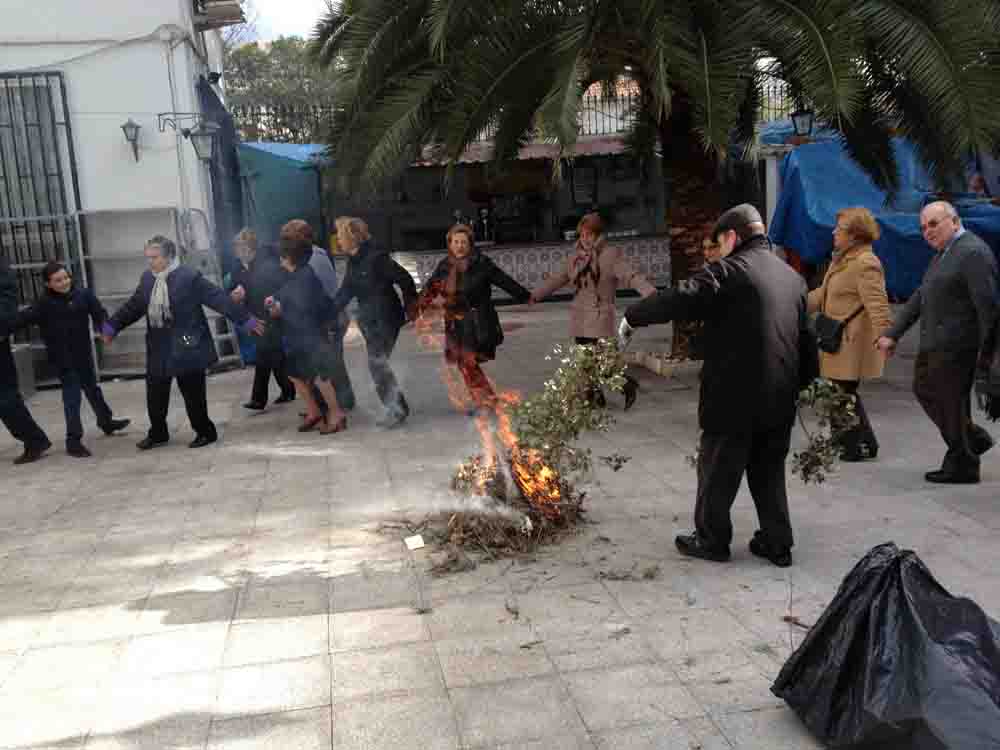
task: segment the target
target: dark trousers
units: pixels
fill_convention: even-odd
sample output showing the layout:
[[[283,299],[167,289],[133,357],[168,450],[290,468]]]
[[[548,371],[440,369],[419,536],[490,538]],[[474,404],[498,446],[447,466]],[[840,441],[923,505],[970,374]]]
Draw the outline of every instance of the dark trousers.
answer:
[[[941,469],[951,472],[978,471],[980,460],[972,446],[990,441],[989,434],[981,427],[973,423],[971,415],[971,392],[974,384],[978,353],[975,349],[962,352],[920,352],[916,360],[914,374],[914,392],[923,409],[938,428],[947,448]]]
[[[26,449],[43,449],[51,444],[45,433],[33,418],[28,410],[18,389],[16,366],[10,346],[9,340],[0,340],[0,420],[15,439],[23,443]]]
[[[409,414],[409,408],[405,398],[399,387],[396,377],[389,364],[390,359],[398,338],[398,330],[391,335],[380,335],[366,336],[367,357],[369,370],[379,398],[387,410],[395,414]]]
[[[282,396],[294,396],[294,388],[288,377],[286,358],[282,351],[270,352],[261,350],[258,346],[251,396],[251,401],[256,404],[264,405],[268,404],[269,384],[272,374]]]
[[[833,380],[839,387],[847,393],[855,396],[855,414],[858,419],[858,423],[841,437],[841,445],[844,451],[850,453],[857,453],[864,452],[867,445],[867,456],[873,456],[877,454],[879,445],[868,416],[865,407],[858,390],[860,382],[856,380]]]
[[[188,418],[196,435],[209,438],[217,438],[216,427],[208,415],[207,398],[207,380],[205,371],[199,371],[179,376],[176,379],[184,401]],[[150,423],[149,437],[158,441],[169,439],[167,418],[171,393],[172,378],[147,376],[147,406]]]
[[[83,436],[83,428],[81,420],[82,397],[85,395],[96,416],[99,427],[106,428],[113,419],[112,411],[105,399],[97,380],[95,369],[87,366],[76,369],[63,370],[60,374],[66,429],[66,442],[68,446],[79,444]]]
[[[347,325],[338,322],[329,330],[329,338],[333,355],[333,371],[331,380],[335,390],[339,406],[343,409],[348,410],[353,409],[356,403],[356,399],[344,359],[344,348],[343,343],[347,330]],[[328,408],[318,388],[314,384],[313,394],[323,413],[327,412]]]
[[[772,548],[792,548],[793,534],[790,521],[785,478],[786,459],[790,446],[792,423],[777,429],[758,431],[715,433],[704,432],[701,438],[698,468],[698,486],[695,513],[696,533],[711,547],[728,547],[732,541],[733,531],[730,513],[745,472],[762,531]]]

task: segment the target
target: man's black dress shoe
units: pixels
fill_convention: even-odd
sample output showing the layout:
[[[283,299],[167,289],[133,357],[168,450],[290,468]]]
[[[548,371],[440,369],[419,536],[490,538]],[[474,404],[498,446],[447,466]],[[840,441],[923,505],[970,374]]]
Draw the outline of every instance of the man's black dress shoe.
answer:
[[[104,425],[100,425],[100,429],[107,435],[110,436],[117,432],[126,429],[131,424],[131,420],[127,419],[114,419]]]
[[[92,456],[91,452],[86,447],[80,443],[76,443],[67,446],[66,451],[69,456],[80,458],[88,458]]]
[[[957,472],[942,470],[935,470],[925,474],[926,481],[938,484],[978,484],[980,481],[980,476],[978,471],[973,471]]]
[[[137,448],[141,451],[146,451],[161,446],[165,445],[169,442],[169,438],[161,439],[156,439],[148,436],[137,443]]]
[[[261,403],[251,401],[243,404],[243,408],[255,411],[259,411],[265,409],[266,405]],[[275,403],[278,403],[277,399]]]
[[[749,544],[750,552],[754,555],[768,560],[775,565],[782,568],[791,566],[792,562],[791,550],[787,548],[781,549],[775,548],[769,543],[761,530],[757,530]]]
[[[25,446],[23,453],[13,461],[14,465],[25,465],[39,460],[51,446],[51,442],[47,442],[43,444],[34,446]]]
[[[217,436],[207,436],[199,435],[190,443],[188,447],[194,449],[201,448],[214,443],[218,440]]]
[[[716,562],[728,562],[730,558],[730,551],[728,547],[720,547],[716,548],[708,547],[696,533],[685,535],[678,535],[675,539],[676,548],[683,555]]]
[[[291,394],[283,394],[276,398],[274,402],[276,404],[282,404],[292,402],[295,398],[295,393]]]

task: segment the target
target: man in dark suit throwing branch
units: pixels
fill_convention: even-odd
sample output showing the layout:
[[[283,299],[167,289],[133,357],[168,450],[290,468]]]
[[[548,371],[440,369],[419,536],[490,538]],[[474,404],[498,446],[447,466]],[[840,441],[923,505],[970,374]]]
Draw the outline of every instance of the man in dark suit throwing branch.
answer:
[[[936,202],[924,207],[920,217],[921,230],[926,241],[936,252],[919,289],[911,296],[894,325],[879,338],[877,346],[887,356],[892,356],[898,340],[920,319],[920,344],[914,372],[914,392],[924,410],[938,428],[948,447],[941,468],[924,475],[930,483],[971,484],[980,482],[980,456],[993,446],[994,441],[983,428],[973,423],[971,416],[971,393],[980,352],[993,326],[996,314],[997,264],[991,249],[976,235],[964,229],[955,208],[947,202]]]
[[[699,405],[699,422],[703,431],[699,451],[695,533],[676,537],[675,543],[681,554],[719,562],[728,561],[733,530],[730,512],[745,472],[761,526],[750,543],[750,552],[782,567],[790,565],[793,540],[786,489],[785,466],[801,383],[800,354],[806,337],[806,286],[802,278],[772,251],[760,213],[745,203],[722,214],[713,231],[713,241],[719,244],[720,258],[677,286],[649,297],[627,309],[619,334],[626,339],[634,327],[684,320],[704,320],[704,354]]]

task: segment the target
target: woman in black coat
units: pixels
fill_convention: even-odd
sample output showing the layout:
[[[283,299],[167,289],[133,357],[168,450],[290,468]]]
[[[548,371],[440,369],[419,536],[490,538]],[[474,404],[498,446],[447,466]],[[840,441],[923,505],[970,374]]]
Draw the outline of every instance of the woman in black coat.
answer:
[[[142,451],[166,444],[169,440],[167,421],[172,380],[176,378],[196,438],[189,446],[197,449],[217,441],[217,429],[208,414],[206,370],[218,360],[211,332],[203,308],[207,306],[241,325],[246,332],[259,335],[264,332],[264,325],[231,300],[225,292],[204,278],[200,272],[179,263],[174,242],[165,237],[156,235],[146,244],[144,253],[149,265],[132,297],[102,326],[102,337],[107,345],[125,328],[145,316],[147,320],[146,345],[146,364],[147,406],[150,422],[149,434],[136,445]]]
[[[339,314],[355,297],[358,302],[357,322],[366,342],[369,369],[379,397],[386,409],[385,416],[378,421],[379,426],[390,428],[401,424],[409,416],[409,406],[388,363],[400,330],[415,310],[417,291],[411,275],[385,252],[376,247],[365,222],[356,218],[339,217],[336,222],[338,246],[349,256],[345,278],[334,299],[334,315]],[[396,287],[402,292],[406,313],[400,302]]]
[[[84,458],[92,455],[82,442],[83,430],[81,418],[82,395],[86,396],[97,418],[97,425],[107,436],[126,428],[131,422],[126,419],[115,419],[99,385],[93,357],[90,322],[99,331],[108,315],[91,289],[74,287],[72,276],[63,264],[53,261],[43,267],[42,275],[47,291],[32,305],[19,312],[14,327],[19,328],[38,325],[45,343],[49,362],[60,378],[66,426],[66,450],[69,455]]]
[[[474,247],[472,229],[465,225],[454,225],[447,234],[448,256],[441,261],[422,292],[418,308],[427,309],[436,298],[443,298],[445,325],[445,358],[447,363],[457,366],[477,408],[494,408],[496,400],[493,388],[480,363],[495,359],[496,350],[505,338],[492,297],[492,286],[498,286],[520,303],[529,302],[530,292]]]
[[[282,267],[276,253],[270,247],[258,248],[256,232],[245,228],[234,238],[234,251],[240,262],[238,268],[233,272],[231,296],[234,302],[242,304],[258,319],[267,320],[269,313],[264,301],[276,293],[289,280],[289,275]],[[268,325],[265,333],[256,342],[257,355],[250,401],[244,404],[244,408],[251,410],[262,410],[267,406],[269,381],[272,375],[281,392],[275,403],[280,404],[295,400],[295,390],[286,372],[286,360],[282,345],[282,327],[280,321],[274,320]]]
[[[297,392],[307,406],[305,420],[299,428],[299,432],[310,432],[318,426],[320,434],[330,434],[343,431],[347,426],[346,414],[338,404],[333,380],[338,370],[338,364],[328,333],[331,322],[336,317],[331,300],[309,262],[313,252],[311,237],[296,236],[294,228],[287,224],[282,233],[280,252],[282,266],[290,275],[288,280],[276,294],[265,301],[272,318],[281,320],[289,376]],[[314,382],[328,408],[325,417],[313,391]]]

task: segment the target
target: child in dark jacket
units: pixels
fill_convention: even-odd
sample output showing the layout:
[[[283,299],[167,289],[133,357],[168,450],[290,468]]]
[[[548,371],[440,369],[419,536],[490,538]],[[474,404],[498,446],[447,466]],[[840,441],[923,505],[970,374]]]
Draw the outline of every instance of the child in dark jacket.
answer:
[[[106,312],[92,291],[73,287],[72,277],[66,267],[54,260],[45,266],[42,273],[47,292],[32,305],[19,312],[15,324],[16,328],[39,325],[51,366],[59,373],[67,429],[66,444],[67,454],[76,457],[88,457],[92,454],[82,443],[83,429],[80,415],[82,395],[86,396],[97,417],[98,426],[108,435],[124,429],[131,423],[129,419],[115,419],[98,383],[91,347],[91,332],[87,318],[93,321],[95,329],[99,329],[108,317]]]

